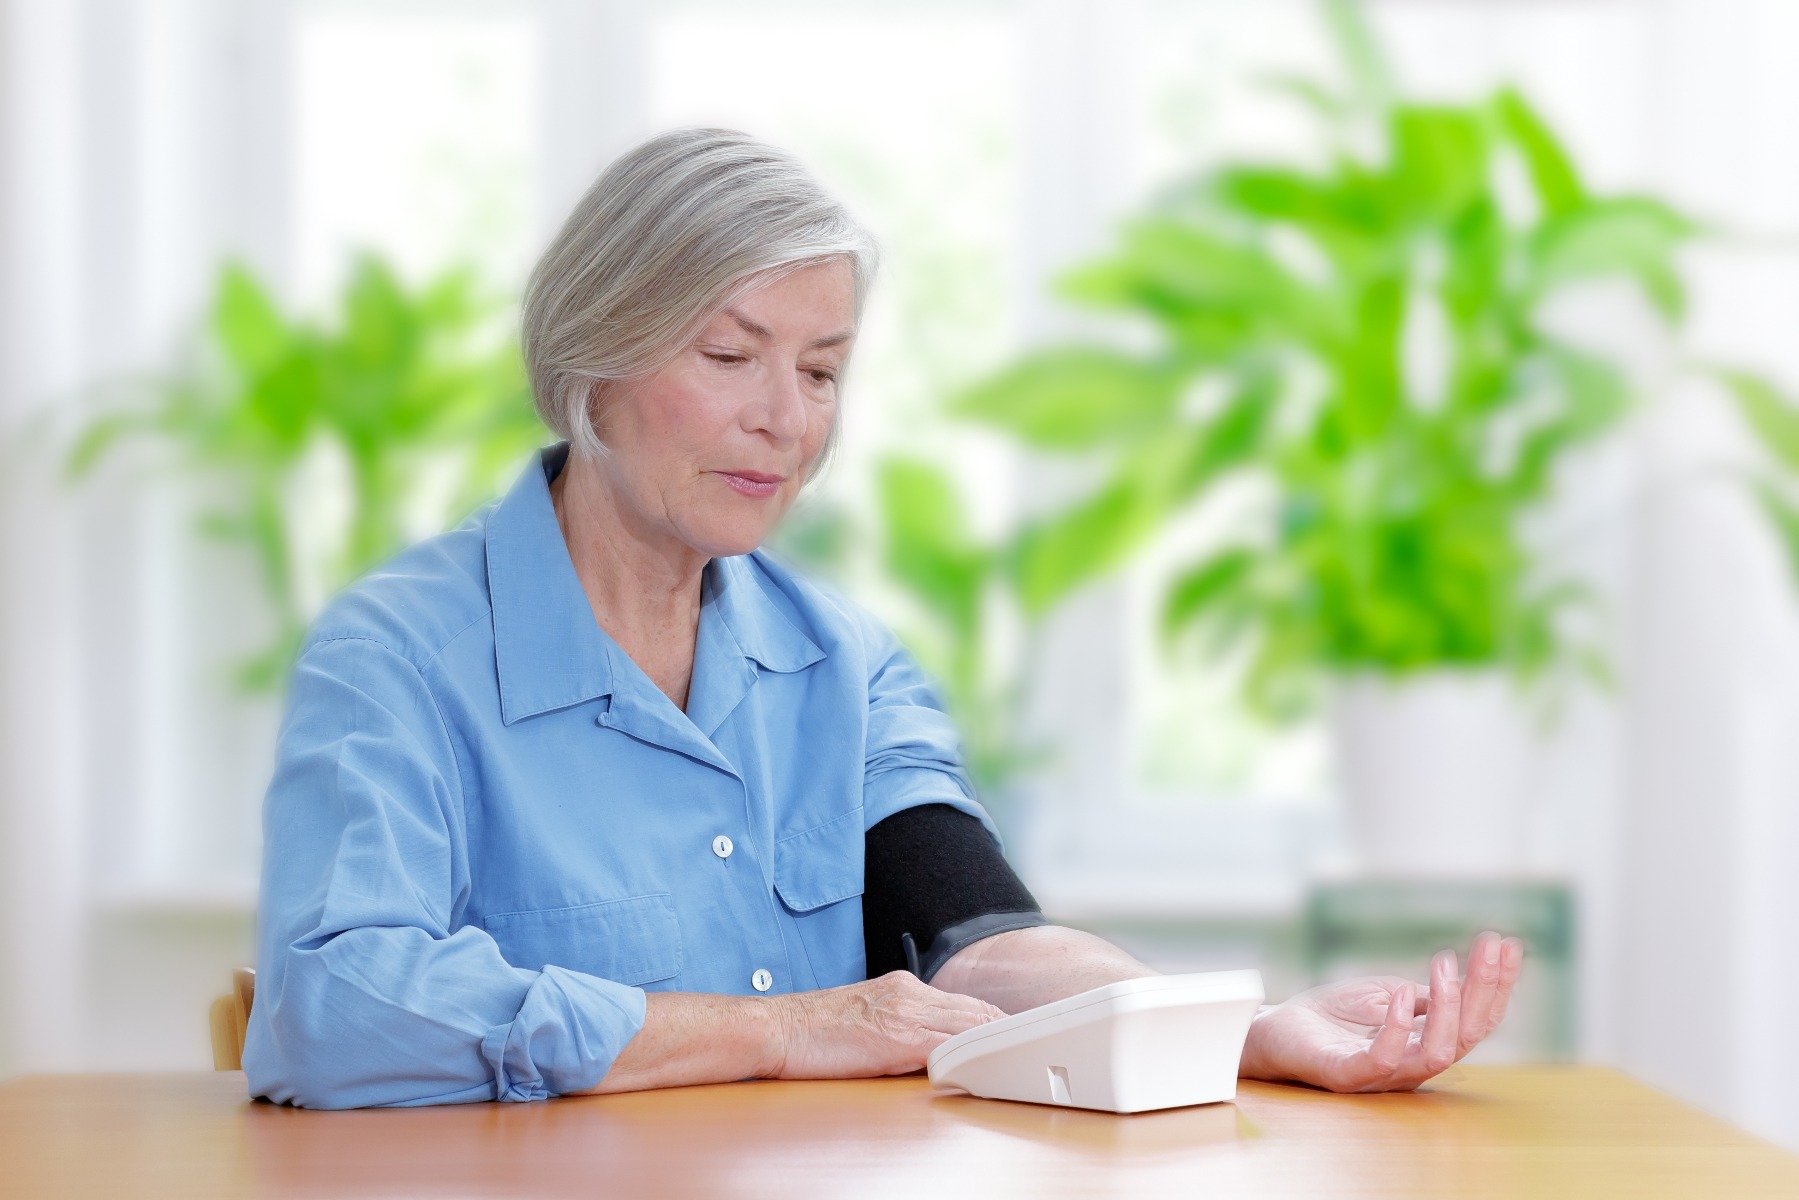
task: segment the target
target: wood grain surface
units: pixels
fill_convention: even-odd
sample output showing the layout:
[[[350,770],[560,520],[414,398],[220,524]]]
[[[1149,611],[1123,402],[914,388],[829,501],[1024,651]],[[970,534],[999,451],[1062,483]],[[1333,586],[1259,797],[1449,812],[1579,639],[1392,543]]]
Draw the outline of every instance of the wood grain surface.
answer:
[[[1611,1071],[1585,1067],[1460,1067],[1418,1094],[1342,1097],[1301,1088],[1245,1083],[1236,1103],[1125,1117],[933,1093],[922,1077],[839,1082],[755,1082],[524,1104],[330,1112],[301,1111],[246,1100],[242,1074],[36,1076],[0,1084],[0,1197],[420,1196],[907,1197],[1166,1196],[1799,1197],[1799,1159]]]

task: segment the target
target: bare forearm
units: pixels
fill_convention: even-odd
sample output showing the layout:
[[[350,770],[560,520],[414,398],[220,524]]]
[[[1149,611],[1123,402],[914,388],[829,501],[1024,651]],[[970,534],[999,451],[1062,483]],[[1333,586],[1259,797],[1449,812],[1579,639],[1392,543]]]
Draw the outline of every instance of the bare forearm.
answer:
[[[773,1075],[779,1070],[781,1055],[781,1021],[775,999],[694,993],[649,993],[646,998],[645,1020],[639,1032],[625,1047],[593,1092],[608,1093],[718,1082]]]
[[[1012,1014],[1110,983],[1159,974],[1122,950],[1094,935],[1062,926],[1041,926],[1000,933],[969,945],[950,958],[930,981],[935,988],[976,997]]]
[[[655,992],[646,997],[645,1023],[592,1092],[609,1093],[753,1078],[853,1078],[905,1073],[922,1068],[930,1051],[950,1036],[1003,1014],[978,999],[930,988],[908,972],[896,971],[872,980],[814,991],[767,997]]]

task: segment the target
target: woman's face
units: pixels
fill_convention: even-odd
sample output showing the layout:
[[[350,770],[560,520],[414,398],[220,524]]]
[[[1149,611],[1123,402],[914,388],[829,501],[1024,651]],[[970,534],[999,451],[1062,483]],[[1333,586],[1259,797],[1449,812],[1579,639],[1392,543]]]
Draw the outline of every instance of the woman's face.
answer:
[[[616,388],[605,404],[598,434],[613,452],[597,464],[632,523],[644,532],[670,535],[708,557],[738,555],[756,548],[793,501],[835,420],[838,380],[854,335],[853,278],[847,261],[833,260],[798,270],[751,293],[717,315],[676,358],[653,375]]]

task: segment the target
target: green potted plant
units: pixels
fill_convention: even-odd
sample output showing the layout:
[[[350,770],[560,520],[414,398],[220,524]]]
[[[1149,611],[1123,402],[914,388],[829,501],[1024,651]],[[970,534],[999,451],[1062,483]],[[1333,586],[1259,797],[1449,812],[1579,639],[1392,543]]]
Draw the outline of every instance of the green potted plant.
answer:
[[[1594,194],[1546,121],[1510,87],[1468,104],[1402,102],[1353,5],[1326,5],[1348,68],[1348,86],[1288,88],[1317,114],[1326,153],[1318,164],[1227,164],[1181,179],[1124,224],[1113,252],[1068,271],[1059,284],[1067,301],[1136,324],[1143,336],[1127,348],[1098,342],[1037,350],[957,398],[955,413],[1005,431],[1035,452],[1084,460],[1102,481],[1068,508],[1019,529],[996,559],[1026,614],[1042,615],[1076,588],[1122,563],[1174,520],[1230,492],[1250,514],[1171,581],[1161,610],[1169,640],[1241,657],[1244,701],[1273,721],[1330,708],[1340,771],[1366,864],[1378,869],[1505,870],[1516,866],[1522,838],[1518,687],[1600,661],[1566,621],[1583,592],[1532,549],[1525,526],[1551,496],[1558,467],[1624,419],[1635,400],[1621,365],[1559,333],[1548,305],[1568,289],[1605,276],[1632,279],[1669,323],[1681,319],[1684,292],[1673,256],[1698,227],[1652,196]]]
[[[254,564],[277,631],[267,647],[238,666],[237,680],[246,690],[270,690],[283,684],[300,639],[324,598],[365,570],[487,497],[545,433],[536,419],[505,303],[485,293],[469,270],[454,269],[411,289],[377,256],[357,256],[331,319],[316,321],[283,312],[264,285],[240,263],[222,267],[206,319],[182,364],[168,372],[104,389],[105,404],[81,428],[67,459],[72,476],[82,478],[125,439],[149,442],[165,465],[204,483],[209,503],[198,519],[203,534],[243,546]]]

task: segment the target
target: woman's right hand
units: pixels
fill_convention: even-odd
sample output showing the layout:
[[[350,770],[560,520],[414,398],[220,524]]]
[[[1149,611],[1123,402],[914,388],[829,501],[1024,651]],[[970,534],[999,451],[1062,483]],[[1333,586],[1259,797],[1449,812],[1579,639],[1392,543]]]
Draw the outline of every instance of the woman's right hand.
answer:
[[[773,1077],[791,1079],[851,1078],[903,1074],[922,1069],[931,1050],[955,1034],[1005,1015],[1001,1009],[973,997],[937,990],[907,971],[894,971],[872,980],[821,990],[788,994],[770,999],[779,1014],[781,1054]]]

